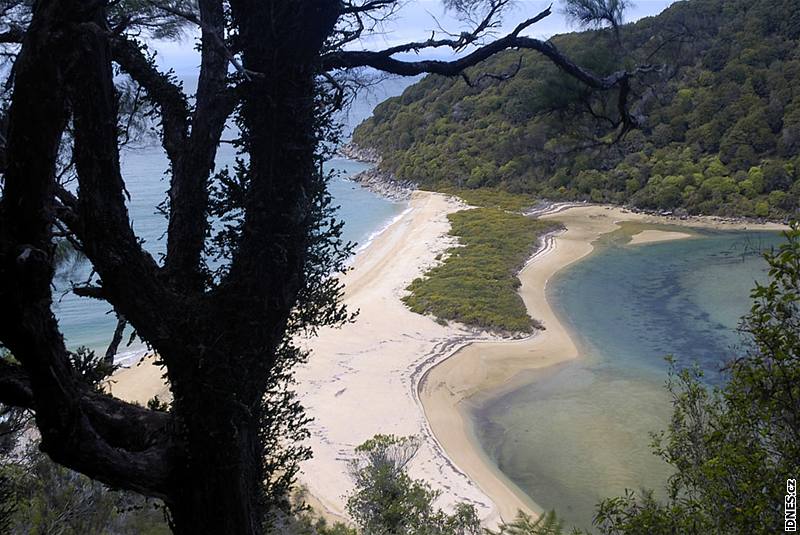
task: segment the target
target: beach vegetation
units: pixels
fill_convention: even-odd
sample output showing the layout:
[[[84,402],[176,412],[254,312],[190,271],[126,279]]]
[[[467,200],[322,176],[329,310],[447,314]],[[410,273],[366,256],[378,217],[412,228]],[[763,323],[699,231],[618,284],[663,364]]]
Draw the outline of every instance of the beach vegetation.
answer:
[[[354,457],[350,462],[350,474],[356,487],[347,499],[347,512],[363,533],[369,534],[446,535],[482,535],[482,528],[474,507],[459,503],[451,515],[433,505],[440,494],[423,481],[412,479],[407,472],[408,463],[416,456],[421,443],[414,437],[398,437],[391,435],[377,435],[356,448]]]
[[[491,208],[512,212],[523,212],[537,204],[538,200],[533,196],[525,194],[514,193],[498,188],[493,188],[485,187],[474,189],[470,189],[450,187],[443,187],[440,192],[452,195],[459,198],[469,205],[474,207]]]
[[[488,530],[482,527],[474,505],[462,502],[454,504],[453,513],[447,513],[437,507],[435,503],[440,494],[423,481],[411,478],[408,474],[408,465],[416,455],[421,445],[417,437],[399,437],[392,435],[377,435],[356,448],[354,457],[350,462],[350,474],[356,486],[348,498],[347,509],[359,532],[368,535],[384,534],[423,535],[561,535],[563,525],[554,512],[545,513],[535,519],[521,511],[513,522],[501,524],[497,531]]]
[[[506,207],[528,205],[530,199],[513,200],[506,194],[489,193],[480,190],[473,196],[467,196],[475,203],[485,203],[492,206],[459,211],[448,216],[451,226],[450,235],[458,239],[458,244],[448,250],[443,260],[409,285],[409,294],[402,299],[413,312],[432,315],[440,320],[455,321],[478,328],[500,332],[528,333],[541,326],[536,320],[530,317],[518,291],[520,284],[517,274],[539,244],[544,234],[556,228],[555,224],[542,221],[497,207],[498,203]]]
[[[307,357],[293,340],[354,319],[342,302],[342,274],[352,247],[342,240],[323,163],[333,157],[341,129],[335,119],[369,72],[410,76],[433,73],[455,78],[480,61],[504,49],[545,51],[548,60],[568,69],[577,61],[537,38],[520,35],[551,14],[551,8],[529,15],[504,36],[494,34],[512,1],[446,1],[445,6],[462,24],[451,40],[404,44],[384,50],[358,50],[403,3],[394,1],[201,0],[197,2],[154,1],[2,0],[0,122],[0,341],[18,360],[0,359],[0,402],[32,411],[42,451],[58,464],[109,486],[162,500],[170,515],[170,528],[178,534],[260,535],[270,514],[286,513],[299,462],[308,456],[306,418],[292,390],[293,368]],[[171,394],[170,406],[133,404],[99,391],[77,371],[54,313],[53,281],[58,259],[56,239],[65,239],[90,263],[91,277],[72,286],[73,294],[102,301],[119,317],[112,339],[119,340],[126,324],[155,355]],[[119,155],[140,125],[159,141],[166,159],[164,182],[165,252],[156,256],[137,233],[128,209],[130,199]],[[199,66],[196,83],[184,84],[156,60],[147,43],[184,34],[196,37]],[[627,118],[632,104],[620,90],[641,74],[631,63],[631,71],[610,78],[587,69],[569,69],[583,86],[614,94],[616,113]],[[504,278],[502,288],[513,288],[512,270],[525,256],[505,254],[517,246],[508,241],[501,256],[488,254],[482,259],[495,265],[483,273]],[[472,53],[455,59],[431,62],[395,54],[443,47]],[[466,175],[471,186],[492,184],[494,165],[472,165]],[[218,168],[216,150],[229,141],[237,152],[236,165]],[[757,116],[741,128],[762,130],[764,122]],[[509,162],[501,172],[514,176],[520,168]],[[493,99],[480,107],[502,109],[502,101]],[[399,144],[413,143],[409,136],[398,135]],[[440,116],[448,107],[443,103],[433,108]],[[508,216],[499,211],[488,222]]]
[[[672,359],[667,386],[672,396],[673,412],[669,428],[654,436],[655,452],[676,470],[668,482],[666,501],[655,500],[652,492],[632,493],[602,501],[595,522],[602,533],[618,535],[683,533],[691,535],[711,533],[764,535],[784,532],[785,499],[792,491],[787,487],[800,471],[800,310],[800,224],[794,222],[786,233],[787,240],[776,250],[765,255],[769,268],[769,282],[757,284],[752,292],[753,306],[740,325],[747,339],[743,355],[731,361],[726,368],[727,381],[721,386],[709,387],[698,368],[679,368]]]

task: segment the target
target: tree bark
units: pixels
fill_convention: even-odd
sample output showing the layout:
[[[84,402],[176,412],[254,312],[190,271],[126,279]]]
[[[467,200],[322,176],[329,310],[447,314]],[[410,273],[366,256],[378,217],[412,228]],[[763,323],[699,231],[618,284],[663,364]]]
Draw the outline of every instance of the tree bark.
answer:
[[[267,505],[262,502],[264,446],[261,435],[263,400],[292,311],[304,287],[315,196],[324,185],[316,155],[320,140],[317,78],[326,71],[366,66],[402,74],[434,72],[451,76],[502,49],[513,47],[537,49],[574,77],[596,88],[620,87],[631,75],[626,72],[598,78],[562,56],[551,45],[516,35],[550,10],[519,25],[513,33],[454,61],[401,62],[391,52],[324,51],[345,6],[337,0],[230,0],[230,21],[221,0],[199,0],[202,29],[202,67],[194,111],[190,109],[182,91],[156,69],[133,43],[107,31],[103,1],[39,0],[15,69],[15,89],[9,117],[8,165],[0,211],[0,338],[23,365],[0,363],[0,400],[34,408],[44,450],[57,462],[113,486],[161,498],[171,510],[175,534],[260,535]],[[75,234],[101,281],[91,292],[107,300],[158,353],[165,365],[174,400],[170,414],[150,411],[86,389],[72,367],[52,310],[52,228],[56,215]],[[129,222],[120,167],[112,55],[161,108],[163,144],[172,165],[167,256],[164,269],[143,249]],[[238,104],[243,149],[249,156],[241,236],[237,237],[229,269],[220,283],[207,288],[201,259],[208,225],[208,183],[225,120]],[[55,186],[55,163],[63,129],[71,116],[74,127],[74,156],[80,189],[77,196]],[[235,52],[241,55],[244,75],[234,94],[228,87],[226,58],[218,48],[231,21]]]
[[[259,501],[261,495],[263,450],[259,435],[259,407],[257,403],[246,406],[238,401],[230,384],[218,377],[212,378],[192,395],[184,395],[174,401],[173,413],[182,424],[183,437],[187,446],[187,460],[176,472],[176,484],[167,502],[172,518],[176,535],[214,534],[255,535],[262,533],[263,511],[264,504]]]
[[[290,313],[302,285],[312,188],[319,177],[315,168],[316,134],[315,78],[320,50],[336,19],[338,4],[332,1],[276,2],[240,1],[231,2],[233,18],[239,29],[244,68],[257,74],[241,88],[243,138],[250,157],[249,177],[250,181],[242,239],[228,276],[211,298],[216,312],[215,347],[195,368],[177,373],[193,380],[173,382],[174,414],[183,424],[189,452],[182,479],[186,482],[183,491],[168,503],[176,521],[176,533],[218,533],[250,535],[261,533],[265,510],[257,500],[262,482],[263,445],[259,436],[262,396]]]

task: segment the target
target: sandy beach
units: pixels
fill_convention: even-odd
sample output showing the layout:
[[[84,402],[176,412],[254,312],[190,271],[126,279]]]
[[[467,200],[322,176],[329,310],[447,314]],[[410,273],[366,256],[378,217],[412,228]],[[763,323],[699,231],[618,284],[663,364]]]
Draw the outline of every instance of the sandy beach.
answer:
[[[473,503],[484,517],[496,516],[495,504],[469,478],[446,457],[430,431],[416,393],[421,374],[438,360],[445,358],[459,346],[483,336],[465,328],[440,325],[432,319],[410,312],[400,300],[408,284],[436,263],[436,256],[454,243],[447,235],[449,228],[447,214],[461,209],[462,205],[443,195],[416,191],[405,214],[376,238],[370,246],[356,256],[352,270],[345,277],[345,301],[351,309],[360,311],[356,322],[337,329],[327,329],[305,343],[312,353],[309,363],[297,370],[299,396],[313,420],[311,425],[313,457],[303,465],[302,483],[328,516],[343,517],[347,493],[353,488],[346,467],[355,447],[378,433],[420,436],[422,447],[410,466],[411,476],[425,479],[442,492],[441,505],[446,507],[458,500]]]
[[[301,341],[312,353],[309,363],[297,369],[298,393],[312,420],[310,443],[315,457],[303,464],[300,481],[309,493],[309,502],[329,519],[345,518],[346,496],[353,486],[346,468],[356,446],[377,434],[418,435],[423,446],[410,466],[411,476],[423,479],[442,493],[439,505],[446,508],[459,500],[474,504],[486,526],[496,526],[501,519],[512,519],[518,510],[533,512],[535,505],[494,467],[473,440],[463,409],[473,395],[494,395],[512,387],[528,372],[578,357],[577,348],[544,297],[547,282],[555,273],[590,253],[597,238],[617,229],[623,220],[643,225],[629,243],[637,246],[651,242],[692,237],[692,233],[646,227],[665,224],[733,229],[745,226],[695,218],[685,222],[633,213],[620,208],[600,206],[562,207],[542,217],[563,223],[565,230],[550,236],[520,274],[520,293],[531,316],[541,321],[547,329],[525,339],[498,339],[458,325],[442,325],[430,318],[411,313],[400,300],[408,284],[437,262],[437,256],[453,244],[446,215],[464,206],[446,195],[415,191],[407,210],[353,259],[352,270],[345,277],[345,301],[351,310],[361,311],[356,322],[337,329],[323,329],[316,338]],[[165,399],[169,395],[151,358],[115,374],[110,390],[118,397],[143,403],[155,395]]]
[[[546,330],[524,339],[506,340],[479,334],[454,325],[443,326],[431,319],[410,312],[399,300],[408,284],[436,262],[437,255],[452,244],[446,215],[462,206],[438,193],[415,192],[408,212],[356,257],[352,271],[345,277],[347,306],[361,310],[357,322],[339,329],[328,329],[306,344],[313,352],[309,364],[298,371],[301,399],[313,419],[311,444],[315,457],[304,465],[303,483],[328,516],[343,517],[346,495],[353,486],[347,474],[347,462],[356,446],[377,433],[420,436],[424,445],[410,467],[412,476],[424,479],[442,494],[442,507],[461,500],[475,504],[486,526],[496,526],[500,521],[513,519],[519,510],[535,514],[535,504],[496,469],[473,440],[461,404],[474,395],[501,391],[514,386],[520,372],[543,368],[578,356],[576,347],[546,301],[545,288],[550,276],[591,252],[596,238],[619,228],[618,221],[628,221],[646,225],[676,224],[674,220],[603,206],[562,207],[543,217],[564,223],[566,231],[549,237],[520,274],[520,291],[529,313],[547,326]],[[646,228],[632,237],[632,245],[693,237],[690,232]],[[695,217],[685,225],[731,229],[744,226]]]
[[[351,270],[345,276],[345,301],[350,309],[360,311],[356,322],[337,329],[323,329],[316,338],[301,341],[312,353],[309,363],[297,369],[298,394],[312,419],[310,444],[315,457],[303,464],[299,482],[307,489],[309,503],[328,519],[344,519],[346,496],[353,486],[346,469],[355,447],[376,434],[417,435],[423,445],[409,468],[413,477],[423,478],[442,493],[440,505],[446,508],[459,500],[474,504],[483,518],[499,519],[494,502],[460,469],[447,457],[430,430],[417,394],[417,386],[422,375],[430,366],[452,354],[455,349],[471,341],[489,339],[487,335],[462,327],[441,325],[432,319],[410,312],[400,300],[410,282],[436,263],[438,255],[454,244],[449,232],[448,214],[464,207],[451,197],[435,193],[414,192],[406,211],[355,257]],[[112,394],[127,400],[144,403],[155,395],[167,400],[170,394],[161,379],[161,373],[150,356],[140,363],[115,374],[110,385]]]
[[[492,498],[503,520],[513,519],[518,510],[534,513],[536,505],[487,459],[471,432],[465,406],[473,396],[492,397],[511,390],[530,377],[530,373],[578,357],[578,350],[569,333],[559,321],[546,298],[546,284],[556,273],[591,253],[597,239],[620,228],[620,223],[629,222],[641,225],[679,225],[687,227],[687,232],[655,229],[642,230],[632,236],[627,245],[635,246],[692,237],[690,228],[781,230],[786,227],[770,223],[763,225],[718,221],[707,218],[693,218],[685,220],[635,213],[618,207],[590,205],[567,208],[541,217],[563,223],[565,230],[548,238],[545,246],[536,253],[519,274],[521,283],[520,292],[529,314],[543,323],[545,329],[523,340],[478,342],[465,346],[426,373],[419,386],[421,400],[430,425],[449,457],[475,481],[482,490]]]

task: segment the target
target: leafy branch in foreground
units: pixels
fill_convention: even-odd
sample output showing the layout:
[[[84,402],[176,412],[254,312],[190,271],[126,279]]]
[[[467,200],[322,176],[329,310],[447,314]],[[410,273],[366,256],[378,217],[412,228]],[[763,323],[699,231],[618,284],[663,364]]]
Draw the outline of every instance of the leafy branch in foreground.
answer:
[[[741,329],[749,338],[746,354],[728,365],[729,383],[711,390],[703,381],[702,372],[696,368],[677,370],[673,361],[668,386],[672,394],[674,411],[667,431],[655,437],[655,452],[676,469],[668,484],[668,500],[662,504],[649,493],[607,499],[600,505],[595,524],[606,534],[699,534],[711,533],[734,534],[768,534],[784,532],[784,498],[787,478],[796,478],[800,470],[800,224],[793,222],[780,249],[764,255],[770,267],[768,284],[757,284],[752,293],[754,304],[741,323]]]
[[[436,507],[435,503],[440,494],[423,481],[412,479],[406,469],[421,445],[416,437],[399,437],[392,435],[377,435],[356,448],[355,455],[350,464],[351,475],[355,484],[355,489],[348,498],[347,509],[361,533],[371,535],[388,534],[419,535],[561,535],[563,526],[552,511],[535,519],[521,511],[512,523],[502,523],[497,532],[482,528],[476,509],[473,505],[461,502],[456,504],[451,515]]]

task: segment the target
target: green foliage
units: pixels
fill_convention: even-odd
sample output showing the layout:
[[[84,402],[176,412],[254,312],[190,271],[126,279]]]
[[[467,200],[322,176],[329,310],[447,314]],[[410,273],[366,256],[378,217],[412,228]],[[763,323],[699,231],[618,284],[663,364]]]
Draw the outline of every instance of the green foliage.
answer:
[[[639,497],[632,494],[603,501],[595,522],[604,534],[675,533],[769,534],[783,532],[783,501],[786,490],[786,480],[800,473],[800,302],[800,226],[796,221],[786,233],[787,241],[777,251],[766,255],[770,268],[768,285],[758,284],[752,293],[754,305],[740,327],[749,337],[746,355],[729,363],[729,382],[720,388],[710,389],[702,382],[702,375],[697,369],[679,370],[672,368],[668,385],[673,397],[673,416],[668,430],[656,437],[656,452],[677,470],[668,485],[668,502],[659,504],[648,492]]]
[[[554,511],[546,512],[535,520],[530,516],[520,511],[514,521],[510,523],[503,523],[496,535],[561,535],[563,532],[563,524],[557,517]]]
[[[493,207],[471,209],[450,214],[451,229],[450,234],[458,238],[459,246],[448,249],[446,258],[438,265],[427,272],[424,277],[414,280],[408,289],[411,293],[402,300],[416,313],[433,315],[444,320],[452,320],[485,329],[510,332],[531,332],[539,324],[529,316],[522,300],[517,291],[520,283],[516,275],[532,253],[542,235],[553,228],[552,224]],[[471,196],[473,201],[483,201],[493,205],[498,198],[506,207],[520,201],[510,202],[506,196],[493,196],[481,191]]]
[[[355,449],[355,457],[350,464],[350,471],[355,483],[355,491],[348,497],[347,511],[363,533],[371,535],[392,534],[423,535],[480,535],[482,531],[474,506],[460,503],[453,514],[447,514],[433,505],[440,494],[433,490],[424,482],[410,478],[406,471],[407,465],[418,451],[419,443],[414,437],[398,437],[391,435],[377,435]]]
[[[674,3],[660,15],[619,27],[623,48],[615,31],[603,30],[555,36],[552,42],[582,65],[604,74],[636,64],[664,64],[676,69],[675,75],[656,85],[657,97],[645,103],[648,125],[613,146],[587,146],[586,139],[601,136],[605,127],[586,107],[591,103],[593,114],[614,117],[617,92],[592,94],[535,52],[514,51],[496,55],[471,71],[474,79],[481,72],[513,72],[521,56],[524,61],[518,73],[508,81],[485,80],[473,88],[460,78],[426,77],[397,97],[378,105],[372,117],[360,125],[354,133],[355,144],[377,149],[383,157],[381,167],[398,177],[435,190],[493,188],[545,198],[620,203],[629,202],[638,207],[654,209],[683,209],[695,213],[782,218],[800,206],[800,15],[795,0],[694,0]],[[588,16],[578,19],[612,25],[619,2],[583,0],[566,2]]]
[[[624,496],[605,499],[599,506],[595,519],[595,524],[604,535],[636,535],[645,533],[649,535],[672,535],[676,534],[695,535],[710,533],[717,533],[709,523],[707,517],[698,505],[690,502],[663,504],[654,498],[652,491],[643,490],[640,497],[629,490]]]
[[[564,0],[564,13],[570,18],[582,26],[592,26],[601,27],[605,25],[610,25],[615,28],[622,23],[623,15],[628,3],[624,0]]]
[[[510,192],[495,188],[463,189],[448,187],[441,190],[443,193],[447,193],[458,197],[471,206],[487,208],[494,208],[506,211],[517,212],[521,212],[531,207],[537,202],[536,198],[530,195],[510,193]]]
[[[6,533],[10,532],[13,519],[17,509],[16,498],[12,481],[8,474],[2,473],[6,470],[0,469],[0,533]]]
[[[167,535],[170,531],[164,516],[164,507],[160,502],[126,491],[113,491],[100,483],[55,463],[39,450],[39,442],[30,438],[34,435],[32,415],[28,410],[0,405],[0,533],[18,535],[33,533],[71,535],[110,533],[121,535]],[[13,362],[13,357],[0,347],[0,358]],[[82,354],[85,362],[94,362],[88,356],[89,352],[79,350],[72,358]]]
[[[406,468],[418,451],[419,443],[415,437],[399,437],[392,435],[377,435],[356,448],[355,456],[351,463],[351,474],[355,483],[355,490],[348,498],[347,509],[360,531],[349,531],[339,524],[333,532],[322,523],[323,530],[318,532],[327,535],[354,535],[359,532],[372,535],[562,535],[562,524],[553,511],[534,519],[521,511],[512,523],[503,523],[497,532],[482,528],[474,506],[464,503],[457,503],[452,514],[447,514],[433,505],[439,494],[422,481],[412,479],[407,475]]]
[[[88,385],[102,392],[103,386],[102,384],[118,367],[96,356],[94,351],[84,346],[80,346],[76,351],[67,353],[73,368]]]
[[[6,533],[10,531],[17,508],[17,499],[14,481],[5,462],[0,461],[0,533]],[[4,406],[0,406],[0,459],[4,459],[15,446],[15,438],[24,424],[25,418],[24,412],[18,409]],[[8,358],[8,354],[0,347],[0,359]]]
[[[293,501],[297,506],[294,511],[289,513],[279,512],[267,521],[264,526],[265,533],[277,535],[358,535],[358,530],[341,522],[330,523],[310,507],[306,505],[306,488],[295,489]]]
[[[40,533],[56,533],[66,535],[113,533],[123,535],[168,535],[170,531],[164,519],[163,507],[150,500],[129,492],[114,492],[97,482],[54,463],[42,453],[36,451],[37,444],[31,444],[22,459],[4,464],[0,476],[9,481],[13,488],[15,502],[8,528],[3,533],[17,534]]]

